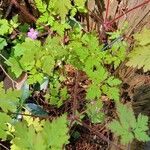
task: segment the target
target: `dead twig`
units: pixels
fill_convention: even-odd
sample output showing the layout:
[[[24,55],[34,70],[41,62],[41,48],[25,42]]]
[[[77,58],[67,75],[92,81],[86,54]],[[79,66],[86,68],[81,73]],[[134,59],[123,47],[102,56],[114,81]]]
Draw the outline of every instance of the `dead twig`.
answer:
[[[13,87],[11,88],[15,89],[15,84],[16,86],[17,82],[11,78],[5,70],[1,64],[0,67],[4,73],[10,80],[12,83],[12,84]]]
[[[13,3],[10,3],[8,7],[4,16],[4,18],[7,18],[11,12],[13,5]]]
[[[6,146],[1,143],[0,142],[0,146],[7,150],[9,150]]]
[[[20,8],[20,10],[23,14],[27,16],[34,22],[36,22],[37,19],[26,10],[26,9],[19,5],[19,3],[15,0],[11,0],[11,3],[17,7],[19,10]]]

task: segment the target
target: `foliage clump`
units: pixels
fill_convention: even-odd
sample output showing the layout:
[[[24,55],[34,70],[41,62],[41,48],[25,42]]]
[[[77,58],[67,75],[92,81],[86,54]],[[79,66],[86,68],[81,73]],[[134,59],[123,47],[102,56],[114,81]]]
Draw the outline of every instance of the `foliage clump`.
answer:
[[[132,52],[129,55],[129,60],[127,64],[128,66],[137,67],[139,69],[143,68],[144,72],[146,72],[150,70],[150,35],[149,37],[150,33],[150,30],[149,30],[145,28],[144,28],[141,33],[134,34],[136,35],[134,37],[136,41],[135,44],[135,45]]]
[[[75,17],[80,13],[86,13],[87,11],[85,6],[86,0],[54,0],[48,1],[34,0],[34,6],[40,15],[35,23],[36,30],[24,24],[20,24],[16,16],[9,20],[5,19],[0,19],[0,56],[2,59],[2,63],[1,67],[5,73],[11,80],[12,84],[20,84],[19,80],[23,73],[27,73],[27,78],[21,87],[17,90],[14,85],[11,89],[5,89],[1,81],[0,86],[0,139],[11,141],[11,150],[59,150],[69,143],[69,134],[71,127],[77,123],[83,126],[82,121],[87,117],[92,124],[98,124],[105,123],[107,116],[105,110],[105,103],[115,104],[118,118],[109,123],[107,127],[115,134],[120,137],[122,145],[130,143],[135,139],[145,142],[150,140],[147,133],[148,129],[148,117],[140,114],[136,118],[131,106],[127,107],[119,102],[120,98],[120,86],[122,81],[114,75],[115,71],[126,58],[126,51],[127,45],[122,36],[124,30],[118,30],[111,33],[107,33],[108,39],[107,46],[100,42],[95,32],[85,32],[81,23]],[[145,29],[140,33],[134,35],[136,41],[133,50],[129,55],[129,60],[127,65],[139,68],[143,68],[145,72],[149,70],[150,56],[150,42],[149,38],[150,30]],[[77,73],[79,70],[87,76],[88,83],[85,87],[80,83],[76,83],[72,93],[68,89],[66,83],[68,80],[68,75],[65,66],[69,64]],[[73,104],[72,109],[68,114],[61,113],[53,116],[55,118],[50,121],[51,117],[49,112],[51,107],[56,110],[61,110],[67,102],[70,106],[70,100]],[[84,106],[81,110],[77,108],[79,104],[77,87],[84,87],[85,95],[83,99]],[[44,99],[41,100],[46,104],[46,107],[37,101],[30,101],[32,94],[38,92],[42,92]],[[18,31],[20,35],[16,35],[15,39],[7,38],[11,35],[13,35],[13,31]],[[32,33],[28,34],[27,30],[36,32],[36,36],[32,38]],[[5,70],[2,66],[6,66],[7,74]],[[75,75],[75,81],[78,79]],[[44,37],[40,35],[44,33]],[[105,101],[102,97],[106,97]]]

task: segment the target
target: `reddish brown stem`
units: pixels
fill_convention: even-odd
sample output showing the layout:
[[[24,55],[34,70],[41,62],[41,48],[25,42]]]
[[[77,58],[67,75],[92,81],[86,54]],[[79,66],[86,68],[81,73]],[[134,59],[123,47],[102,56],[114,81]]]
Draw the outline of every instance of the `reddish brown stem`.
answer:
[[[37,19],[27,11],[27,10],[20,6],[16,0],[11,0],[12,5],[13,4],[18,8],[19,8],[22,13],[27,16],[34,22],[36,22]]]
[[[78,86],[78,84],[79,80],[78,82],[79,78],[79,73],[80,72],[76,71],[75,76],[75,84],[73,94],[73,111],[72,109],[73,113],[73,116],[76,116],[77,106],[77,98],[78,90],[77,92]]]
[[[106,13],[104,23],[106,21],[108,17],[109,11],[110,0],[107,0],[107,2]]]
[[[113,24],[114,22],[128,13],[136,9],[141,7],[150,2],[150,0],[148,0],[144,2],[128,10],[124,13],[118,16],[109,22],[107,22],[107,26],[109,24]]]

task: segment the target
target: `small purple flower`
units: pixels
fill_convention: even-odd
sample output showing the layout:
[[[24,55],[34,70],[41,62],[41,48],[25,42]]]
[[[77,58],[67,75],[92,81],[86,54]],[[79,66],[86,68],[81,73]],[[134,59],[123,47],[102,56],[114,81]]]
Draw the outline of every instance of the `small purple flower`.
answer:
[[[29,32],[27,34],[28,37],[34,40],[37,39],[38,33],[37,31],[32,28],[30,28]]]

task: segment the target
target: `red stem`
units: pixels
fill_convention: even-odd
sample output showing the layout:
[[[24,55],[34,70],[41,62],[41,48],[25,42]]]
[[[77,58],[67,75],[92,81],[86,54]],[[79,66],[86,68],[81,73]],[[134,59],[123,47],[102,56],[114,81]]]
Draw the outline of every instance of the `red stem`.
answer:
[[[117,20],[122,17],[126,14],[140,7],[141,7],[146,4],[150,2],[150,0],[148,0],[144,2],[126,11],[125,13],[118,16],[106,24],[111,24]]]
[[[109,11],[110,0],[107,0],[106,13],[105,17],[105,21],[104,22],[107,20]]]

